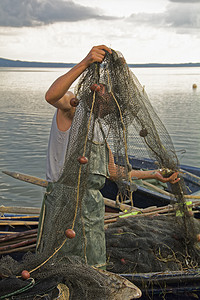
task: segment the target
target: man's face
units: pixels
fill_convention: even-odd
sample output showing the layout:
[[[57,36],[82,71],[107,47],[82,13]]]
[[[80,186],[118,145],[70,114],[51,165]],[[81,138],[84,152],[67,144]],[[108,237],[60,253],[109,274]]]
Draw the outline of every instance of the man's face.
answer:
[[[107,87],[103,84],[99,84],[100,86],[100,91],[96,92],[96,109],[98,112],[98,117],[103,118],[107,115],[114,112],[115,108],[116,110],[116,105],[113,97],[111,93],[108,92]]]

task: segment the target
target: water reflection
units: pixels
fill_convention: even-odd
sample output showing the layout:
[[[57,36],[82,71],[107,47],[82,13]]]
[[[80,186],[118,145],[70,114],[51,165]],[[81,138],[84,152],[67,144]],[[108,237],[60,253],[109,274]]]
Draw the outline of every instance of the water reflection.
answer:
[[[54,110],[52,107],[45,102],[44,97],[45,92],[51,83],[59,76],[63,74],[66,70],[62,69],[14,69],[0,68],[0,133],[0,170],[16,171],[38,177],[45,178],[46,153],[51,120]],[[147,92],[153,106],[168,130],[174,143],[179,158],[181,163],[200,167],[200,89],[193,90],[191,85],[195,82],[199,82],[200,74],[200,68],[155,68],[149,69],[135,69],[134,72]],[[31,206],[38,207],[41,203],[44,191],[41,187],[18,181],[0,172],[0,205],[25,206]]]

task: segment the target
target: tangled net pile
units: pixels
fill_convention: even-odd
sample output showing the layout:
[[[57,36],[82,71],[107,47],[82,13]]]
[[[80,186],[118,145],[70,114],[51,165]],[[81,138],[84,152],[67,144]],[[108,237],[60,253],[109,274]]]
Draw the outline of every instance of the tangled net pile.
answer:
[[[149,273],[169,271],[183,271],[189,269],[194,269],[198,267],[199,263],[199,257],[198,248],[192,247],[186,247],[186,240],[184,228],[183,219],[181,218],[175,222],[173,217],[160,215],[152,217],[142,216],[141,217],[122,219],[112,225],[106,230],[107,252],[108,259],[107,268],[111,272],[123,274],[142,273]],[[200,228],[199,221],[196,220],[195,225],[195,230],[199,232]]]
[[[88,266],[84,261],[86,244],[85,239],[84,223],[82,217],[83,198],[87,189],[89,169],[89,165],[96,163],[96,158],[91,155],[91,141],[96,138],[108,143],[114,155],[116,167],[116,175],[113,179],[117,184],[119,193],[133,202],[134,183],[130,176],[131,167],[128,157],[129,153],[139,158],[146,157],[153,159],[156,168],[166,168],[173,171],[179,171],[179,163],[170,136],[151,105],[147,95],[143,88],[130,70],[122,54],[112,50],[112,54],[107,53],[102,64],[94,63],[83,73],[76,88],[76,100],[79,101],[71,128],[69,143],[66,153],[63,171],[59,181],[53,184],[47,193],[53,208],[47,214],[42,239],[42,253],[28,254],[20,264],[9,258],[5,258],[1,261],[0,272],[6,276],[16,275],[20,276],[22,270],[29,270],[32,278],[39,281],[45,278],[53,285],[48,289],[52,293],[56,291],[52,288],[62,282],[70,289],[70,299],[110,299],[111,289],[107,276]],[[170,269],[175,270],[187,267],[197,267],[199,263],[199,254],[195,244],[197,232],[193,220],[188,214],[187,208],[184,197],[186,190],[183,179],[170,187],[177,200],[182,215],[177,222],[173,220],[174,229],[172,228],[171,219],[166,217],[160,219],[152,218],[123,219],[106,229],[107,243],[108,269],[116,273],[135,272],[152,272]],[[82,253],[83,260],[72,255],[66,256],[66,247],[69,253],[74,251],[73,240],[66,239],[65,232],[67,228],[73,228],[81,241],[82,247],[78,251]],[[173,248],[173,242],[181,231],[181,251],[177,254]],[[39,283],[35,288],[27,292],[27,296],[38,295]],[[5,287],[4,291],[5,295],[7,290],[6,281],[10,287],[11,278],[5,278],[3,283]],[[87,158],[89,164],[80,164],[80,157]],[[104,163],[107,159],[105,154],[101,159],[100,163]],[[149,228],[154,228],[154,234],[149,234]],[[58,205],[53,207],[55,200]],[[187,263],[189,256],[191,264]],[[168,235],[171,231],[171,240]],[[161,228],[165,228],[161,233]]]

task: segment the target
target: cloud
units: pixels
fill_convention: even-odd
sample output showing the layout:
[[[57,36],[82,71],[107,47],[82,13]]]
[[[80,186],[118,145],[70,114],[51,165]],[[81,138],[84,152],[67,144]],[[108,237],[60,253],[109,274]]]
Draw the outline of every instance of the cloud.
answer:
[[[172,3],[167,6],[165,11],[162,13],[147,14],[149,13],[132,14],[126,21],[130,22],[137,24],[151,26],[151,27],[170,28],[175,30],[179,33],[191,33],[197,34],[200,27],[200,3],[186,3],[186,0],[171,0],[171,2],[175,1],[178,3]],[[183,6],[180,2],[185,2]]]
[[[100,9],[88,7],[77,4],[76,5],[73,1],[55,0],[1,0],[0,7],[0,26],[19,27],[32,27],[50,24],[58,22],[74,22],[83,20],[94,19],[98,19],[107,20],[116,19],[115,17],[103,15]]]
[[[196,3],[200,3],[200,0],[169,0],[170,2],[181,3],[190,3],[188,4]]]
[[[195,29],[199,29],[200,27],[200,5],[195,5],[185,4],[184,6],[176,5],[170,5],[168,9],[165,16],[165,22],[171,27],[176,28]]]

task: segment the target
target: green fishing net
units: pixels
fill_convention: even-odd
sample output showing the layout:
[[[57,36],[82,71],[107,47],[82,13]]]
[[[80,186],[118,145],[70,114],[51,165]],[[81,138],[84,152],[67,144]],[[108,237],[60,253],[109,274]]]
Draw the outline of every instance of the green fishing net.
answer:
[[[23,261],[18,263],[5,258],[1,262],[0,273],[3,278],[0,282],[0,295],[8,294],[8,290],[24,289],[24,282],[12,284],[14,276],[21,275],[22,270],[28,270],[34,280],[33,286],[20,297],[15,299],[29,299],[35,295],[47,293],[51,299],[55,299],[55,288],[60,282],[69,288],[71,299],[111,299],[112,293],[109,276],[101,273],[87,264],[87,235],[87,194],[92,182],[94,189],[101,187],[101,181],[95,179],[108,176],[108,147],[110,147],[115,159],[115,176],[111,179],[116,182],[121,199],[129,199],[134,206],[133,194],[135,189],[134,179],[130,178],[131,165],[128,156],[133,155],[137,158],[149,158],[153,160],[155,169],[168,169],[172,171],[179,171],[179,162],[171,139],[165,127],[155,112],[144,89],[129,68],[122,54],[113,50],[111,54],[107,53],[102,64],[94,63],[82,74],[76,87],[75,94],[77,107],[70,131],[70,135],[63,169],[59,181],[49,185],[45,196],[49,207],[44,207],[41,218],[41,232],[36,253],[25,257]],[[186,188],[182,178],[177,184],[169,185],[169,189],[179,205],[178,209],[181,211],[181,217],[148,218],[140,217],[120,220],[106,229],[107,259],[107,269],[115,273],[157,272],[163,270],[179,270],[192,267],[198,267],[199,261],[199,254],[195,239],[198,229],[186,206],[184,196]],[[66,237],[66,229],[75,230],[76,238],[70,239]],[[103,229],[103,217],[95,212],[94,217],[102,220],[101,225]],[[92,151],[95,144],[101,145],[96,152]],[[40,282],[49,283],[49,288],[45,288]],[[7,286],[13,285],[12,289]]]

